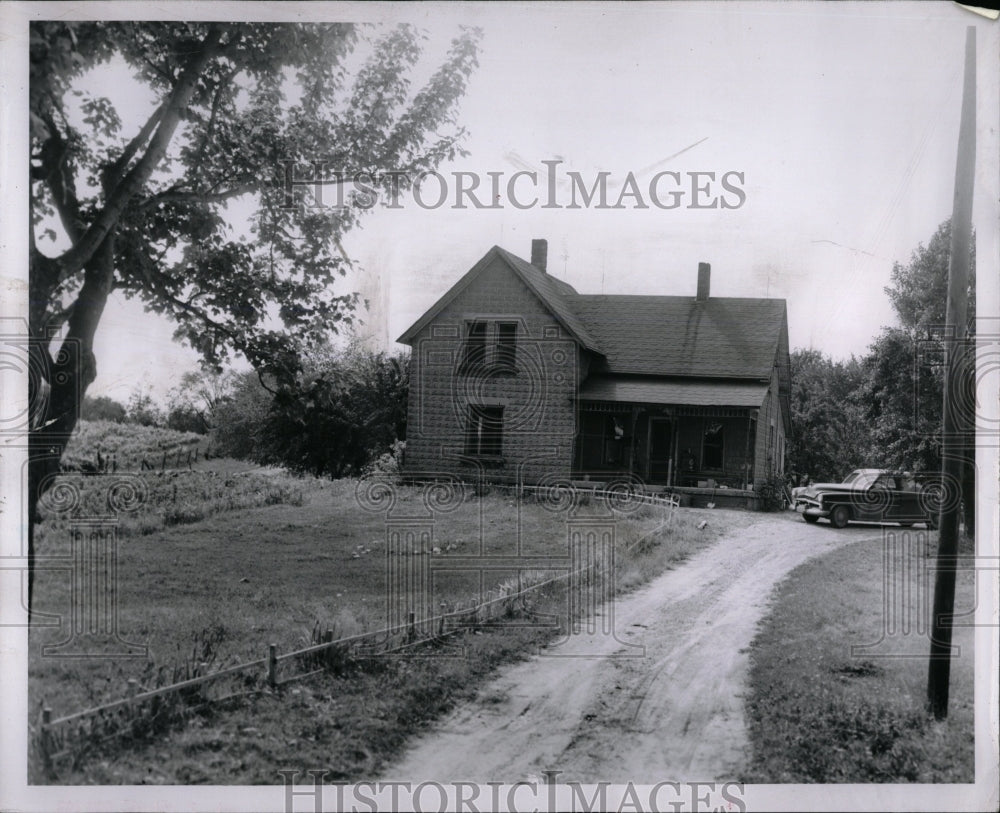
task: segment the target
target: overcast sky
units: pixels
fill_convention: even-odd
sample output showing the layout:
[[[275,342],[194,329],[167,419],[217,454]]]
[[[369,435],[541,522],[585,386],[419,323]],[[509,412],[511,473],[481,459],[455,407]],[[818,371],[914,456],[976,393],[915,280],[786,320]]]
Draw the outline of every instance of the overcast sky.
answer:
[[[443,167],[441,172],[512,173],[558,159],[590,183],[607,170],[612,201],[630,170],[644,195],[656,171],[692,172],[741,173],[745,202],[737,208],[690,209],[690,188],[678,209],[599,209],[516,209],[507,200],[501,210],[422,208],[406,198],[402,209],[376,211],[344,246],[365,271],[355,282],[377,304],[365,330],[387,347],[495,243],[527,259],[532,237],[549,239],[549,270],[583,293],[694,294],[698,261],[712,263],[712,295],[786,297],[791,347],[814,347],[839,359],[861,353],[894,316],[884,291],[894,261],[904,261],[951,213],[965,27],[979,19],[949,3],[887,4],[612,4],[422,6],[381,9],[384,18],[413,20],[429,29],[428,55],[438,61],[460,22],[483,26],[482,56],[460,109],[469,155]],[[101,326],[96,347],[100,373],[90,392],[126,399],[139,379],[161,397],[196,357],[171,343],[172,328],[113,297]],[[996,97],[996,71],[983,70],[993,35],[983,27],[980,36],[980,98]]]

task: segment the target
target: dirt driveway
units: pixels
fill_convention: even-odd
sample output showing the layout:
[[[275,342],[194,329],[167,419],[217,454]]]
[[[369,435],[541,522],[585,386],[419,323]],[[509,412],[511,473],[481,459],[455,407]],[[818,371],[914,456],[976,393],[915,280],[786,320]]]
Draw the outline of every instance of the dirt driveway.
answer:
[[[746,684],[749,646],[775,586],[791,570],[809,558],[863,539],[880,539],[881,531],[874,526],[833,529],[828,524],[808,525],[791,512],[740,516],[733,530],[683,564],[601,610],[613,614],[614,635],[580,633],[522,663],[508,667],[480,692],[477,701],[462,705],[419,740],[383,775],[386,780],[508,782],[542,777],[545,770],[561,771],[557,781],[657,782],[662,780],[721,781],[736,779],[745,760],[747,740],[742,697]],[[711,523],[732,512],[698,511]]]

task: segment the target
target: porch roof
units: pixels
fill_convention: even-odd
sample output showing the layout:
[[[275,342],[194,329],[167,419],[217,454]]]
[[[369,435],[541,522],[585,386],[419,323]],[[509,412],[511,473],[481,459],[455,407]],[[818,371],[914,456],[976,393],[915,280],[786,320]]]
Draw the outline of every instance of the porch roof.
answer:
[[[583,400],[701,406],[760,407],[768,390],[767,383],[754,382],[672,381],[660,379],[645,380],[611,376],[603,376],[587,379],[580,388],[579,398]]]

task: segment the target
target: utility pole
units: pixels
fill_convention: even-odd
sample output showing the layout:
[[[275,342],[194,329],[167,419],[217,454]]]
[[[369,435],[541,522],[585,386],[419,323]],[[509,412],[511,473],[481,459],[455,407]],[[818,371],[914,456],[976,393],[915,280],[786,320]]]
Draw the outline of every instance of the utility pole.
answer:
[[[962,421],[963,401],[961,371],[965,364],[965,329],[967,317],[967,297],[971,241],[971,224],[975,163],[976,43],[974,25],[966,29],[964,84],[954,192],[945,333],[946,363],[943,402],[942,484],[944,497],[940,515],[937,566],[931,625],[931,638],[928,674],[928,706],[937,720],[946,719],[948,711],[951,648],[959,530],[961,485],[965,453],[962,435],[970,427]]]

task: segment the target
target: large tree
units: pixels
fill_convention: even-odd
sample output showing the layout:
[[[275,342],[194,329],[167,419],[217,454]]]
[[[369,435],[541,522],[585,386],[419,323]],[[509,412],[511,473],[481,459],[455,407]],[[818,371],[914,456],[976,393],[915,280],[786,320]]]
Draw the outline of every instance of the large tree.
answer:
[[[938,335],[945,324],[951,233],[951,219],[940,224],[927,245],[919,244],[906,264],[895,262],[891,274],[891,285],[884,288],[884,292],[888,295],[903,329],[915,339],[919,340]],[[975,270],[976,266],[975,243],[973,238],[971,251],[968,287],[968,309],[967,328],[970,335],[975,333]]]
[[[939,369],[933,365],[938,354],[929,352],[933,339],[918,340],[907,330],[886,327],[871,345],[862,363],[864,376],[855,396],[862,406],[859,434],[865,438],[867,462],[873,466],[922,472],[935,472],[941,469],[942,380]]]
[[[867,436],[855,395],[862,378],[861,364],[854,358],[846,362],[833,361],[817,350],[797,349],[791,355],[792,392],[790,400],[793,430],[789,440],[788,455],[790,469],[799,475],[807,475],[814,481],[838,482],[853,469],[866,464]]]
[[[29,559],[33,560],[35,505],[57,471],[59,458],[78,420],[82,400],[97,371],[93,340],[111,291],[140,299],[147,309],[175,320],[177,337],[199,350],[207,364],[219,367],[232,352],[242,355],[279,387],[295,386],[302,353],[329,340],[330,332],[350,321],[359,296],[334,284],[349,267],[340,240],[371,207],[370,199],[336,209],[289,205],[285,177],[307,177],[317,161],[350,175],[365,171],[372,187],[397,188],[460,151],[456,107],[477,60],[478,31],[459,31],[443,61],[420,88],[411,87],[411,76],[421,69],[421,33],[408,25],[382,31],[341,24],[290,24],[151,22],[36,22],[30,27],[30,327],[32,360],[29,480]],[[147,117],[130,132],[124,132],[123,113],[110,98],[85,92],[89,73],[108,64],[117,70],[115,84],[127,82],[151,100]],[[233,211],[252,212],[243,222],[233,222]]]
[[[901,324],[901,330],[886,330],[873,345],[867,363],[869,368],[868,391],[869,419],[877,421],[876,436],[891,462],[935,470],[941,468],[941,449],[944,346],[959,354],[958,378],[950,392],[960,410],[960,424],[968,429],[963,440],[962,490],[966,533],[973,534],[975,526],[975,438],[974,433],[976,388],[974,343],[976,306],[976,268],[975,235],[971,243],[968,285],[968,307],[965,326],[957,326],[954,336],[945,335],[945,321],[950,259],[951,221],[947,220],[940,225],[926,246],[920,243],[907,264],[894,263],[890,286],[885,288]]]

